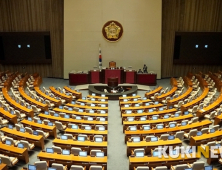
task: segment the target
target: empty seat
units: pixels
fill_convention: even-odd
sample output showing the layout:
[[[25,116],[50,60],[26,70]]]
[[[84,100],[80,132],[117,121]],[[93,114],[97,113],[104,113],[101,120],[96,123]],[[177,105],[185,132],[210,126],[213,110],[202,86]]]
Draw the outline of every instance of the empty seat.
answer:
[[[73,135],[71,134],[65,134],[63,135],[67,136],[68,139],[73,139]]]
[[[180,164],[182,165],[171,166],[171,170],[183,170],[189,168],[188,164]]]
[[[6,119],[2,119],[4,118],[0,117],[0,125],[6,125],[9,121]]]
[[[5,140],[7,140],[11,141],[11,144],[17,146],[17,144],[20,142],[17,140],[12,139],[14,138],[9,137],[5,137]]]
[[[44,132],[41,130],[35,130],[40,134],[38,135],[42,135],[45,140],[49,135],[49,133],[48,132]]]
[[[70,169],[71,170],[86,170],[83,166],[77,165],[72,165]]]
[[[204,169],[204,163],[205,165],[204,161],[197,161],[199,162],[194,162],[194,163],[189,165],[189,167],[195,170],[196,169],[200,170],[203,169]]]
[[[60,122],[59,121],[55,121],[55,125],[58,130],[63,131],[66,129],[66,125],[64,125]]]
[[[48,166],[46,161],[37,161],[33,164],[35,165],[37,170],[47,170],[47,168]]]
[[[15,124],[15,127],[17,131],[20,131],[20,128],[23,128],[23,125],[21,124]]]
[[[105,169],[101,166],[97,165],[91,165],[89,169],[90,170],[103,170]]]
[[[134,170],[149,170],[149,167],[147,166],[139,166]]]
[[[2,163],[3,163],[10,167],[14,166],[18,161],[18,158],[14,157],[10,157],[5,155],[0,155],[0,156]]]
[[[163,134],[160,136],[160,140],[168,140],[169,134]]]
[[[55,153],[61,154],[62,152],[62,151],[61,147],[55,146],[53,145],[52,147]]]
[[[211,114],[205,114],[204,117],[208,119],[214,119],[214,117],[215,117],[217,112],[216,111],[212,111],[212,112],[209,113]]]
[[[54,168],[56,168],[56,170],[67,170],[67,166],[63,166],[62,164],[54,163],[53,162],[51,167]]]
[[[93,149],[90,151],[90,156],[96,156],[97,151],[98,152],[101,152],[101,150],[97,150]]]
[[[152,137],[156,137],[153,135],[148,135],[150,136],[146,136],[145,139],[146,142],[150,142]]]
[[[80,151],[82,151],[82,149],[77,147],[72,147],[71,150],[71,154],[75,155],[73,156],[78,156]]]
[[[199,120],[199,118],[198,117],[194,117],[191,119],[192,120],[188,122],[189,124],[198,122]]]
[[[192,131],[191,129],[189,133],[185,133],[184,136],[186,138],[190,139],[191,136],[196,136],[197,134],[197,129],[192,129]]]
[[[21,142],[24,146],[24,147],[28,149],[28,151],[32,150],[35,146],[34,143],[31,143],[31,145],[28,141],[22,140],[20,140],[20,144]]]
[[[215,125],[212,127],[215,131],[219,130],[220,125],[219,127],[219,125]]]
[[[153,169],[154,170],[167,170],[167,166],[159,166]]]
[[[33,134],[33,130],[29,127],[25,127],[25,131],[29,133],[29,134]]]
[[[206,146],[210,147],[211,146],[215,146],[216,144],[216,142],[214,141],[210,142],[209,142],[206,144],[205,145],[201,144],[201,146],[205,151]]]
[[[201,129],[202,134],[207,134],[209,130],[209,128],[205,128]]]

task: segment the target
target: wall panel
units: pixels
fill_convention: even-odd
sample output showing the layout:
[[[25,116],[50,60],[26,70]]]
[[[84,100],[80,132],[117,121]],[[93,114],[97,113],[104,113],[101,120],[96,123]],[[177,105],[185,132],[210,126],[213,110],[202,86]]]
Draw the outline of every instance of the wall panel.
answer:
[[[52,64],[41,64],[19,65],[0,65],[0,71],[8,70],[13,71],[26,72],[31,73],[36,72],[40,73],[41,76],[45,77],[49,76],[50,77],[63,77],[63,16],[64,0],[0,0],[0,31],[10,32],[11,31],[50,31],[51,37],[52,60]]]
[[[162,63],[161,67],[162,77],[180,76],[185,75],[188,71],[195,72],[201,71],[204,72],[222,70],[222,66],[195,65],[173,65],[174,40],[175,31],[198,31],[198,32],[202,31],[221,32],[222,30],[222,0],[162,0],[162,55],[161,53],[162,59]]]

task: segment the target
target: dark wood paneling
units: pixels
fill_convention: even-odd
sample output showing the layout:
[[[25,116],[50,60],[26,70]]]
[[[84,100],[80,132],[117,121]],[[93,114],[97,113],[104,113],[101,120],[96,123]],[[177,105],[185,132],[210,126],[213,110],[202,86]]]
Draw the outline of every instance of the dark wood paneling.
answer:
[[[214,72],[218,70],[222,70],[222,66],[195,65],[173,65],[174,40],[175,31],[189,31],[218,32],[222,31],[222,0],[162,0],[162,58],[161,73],[163,77],[180,76],[185,75],[189,72],[196,72],[200,71],[205,72],[211,71]]]
[[[63,20],[64,0],[0,0],[0,31],[8,32],[13,31],[50,31],[51,38],[52,60],[52,64],[42,64],[20,65],[0,65],[0,70],[3,71],[7,70],[32,73],[37,72],[43,77],[63,77],[63,60],[64,56],[63,51],[64,47],[63,46],[63,30],[64,24]]]

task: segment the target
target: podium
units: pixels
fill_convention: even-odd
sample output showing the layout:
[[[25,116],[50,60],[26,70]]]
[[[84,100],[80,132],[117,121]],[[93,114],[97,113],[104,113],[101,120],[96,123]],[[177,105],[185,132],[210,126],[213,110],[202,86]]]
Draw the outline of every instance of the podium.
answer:
[[[125,77],[124,83],[126,83],[135,84],[136,82],[136,76],[137,72],[134,70],[127,70],[123,73],[125,73],[124,77]]]
[[[118,84],[122,84],[123,82],[124,74],[124,70],[122,69],[103,69],[102,72],[102,83],[108,84],[108,78],[118,78]]]

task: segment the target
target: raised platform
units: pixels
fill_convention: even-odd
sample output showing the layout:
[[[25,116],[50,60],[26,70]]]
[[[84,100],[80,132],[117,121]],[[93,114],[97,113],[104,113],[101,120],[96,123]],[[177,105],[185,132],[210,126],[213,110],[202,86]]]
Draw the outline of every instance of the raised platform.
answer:
[[[123,87],[124,91],[125,92],[119,93],[120,92],[116,93],[111,93],[111,90],[113,90],[113,88],[109,87],[110,86],[103,84],[104,85],[97,84],[99,85],[89,85],[88,88],[90,94],[95,93],[97,95],[102,95],[102,94],[106,95],[106,98],[107,96],[109,100],[117,100],[123,95],[129,95],[136,94],[138,89],[137,85],[120,85]],[[104,88],[105,89],[109,92],[108,93],[104,92]],[[118,89],[121,86],[119,86],[114,89]]]

